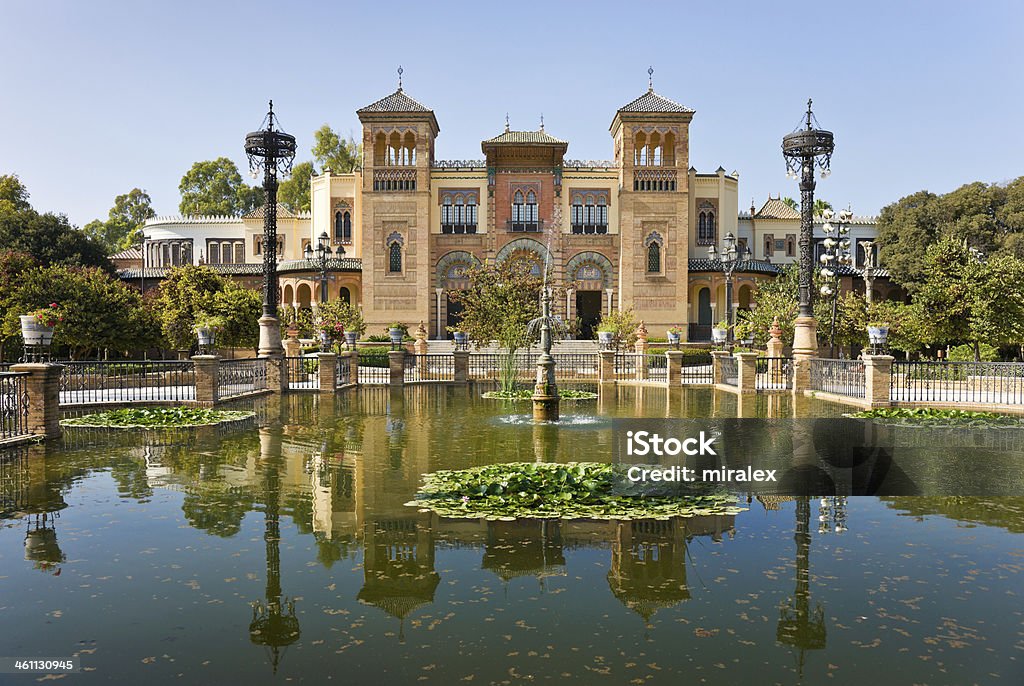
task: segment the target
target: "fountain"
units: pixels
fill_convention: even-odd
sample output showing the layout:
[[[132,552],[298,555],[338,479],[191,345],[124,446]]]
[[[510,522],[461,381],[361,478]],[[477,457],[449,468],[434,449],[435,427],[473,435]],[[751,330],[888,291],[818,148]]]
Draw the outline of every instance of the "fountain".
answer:
[[[545,283],[542,296],[542,310],[541,317],[530,321],[528,331],[531,335],[535,333],[539,324],[540,334],[541,354],[537,362],[537,376],[532,398],[534,419],[538,421],[551,421],[559,419],[559,395],[555,375],[555,363],[551,355],[553,327],[556,333],[561,330],[561,322],[550,316],[550,295]]]

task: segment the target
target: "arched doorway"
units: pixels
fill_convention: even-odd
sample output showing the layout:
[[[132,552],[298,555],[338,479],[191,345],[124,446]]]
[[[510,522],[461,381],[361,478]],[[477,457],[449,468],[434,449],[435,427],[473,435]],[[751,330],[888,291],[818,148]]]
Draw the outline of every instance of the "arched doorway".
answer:
[[[312,301],[312,292],[309,284],[305,283],[298,283],[296,290],[296,303],[298,309],[310,309]]]
[[[581,340],[589,340],[595,338],[596,327],[601,319],[602,309],[602,292],[598,290],[576,290],[576,316],[579,321]]]
[[[750,310],[752,301],[752,291],[751,287],[747,285],[744,285],[739,288],[738,297],[739,309],[744,310]]]
[[[698,325],[705,326],[711,326],[713,318],[711,303],[711,291],[707,286],[698,290]]]
[[[610,276],[613,270],[611,263],[605,255],[595,251],[585,251],[575,255],[567,262],[565,270],[575,286],[575,308],[574,319],[578,321],[580,338],[584,340],[593,339],[603,311],[603,294],[612,286]]]
[[[451,329],[457,328],[460,324],[462,319],[463,306],[462,303],[452,299],[451,294],[447,292],[446,297],[446,310],[447,314],[446,323],[446,327],[447,337],[453,337]]]
[[[341,287],[339,291],[339,299],[343,302],[347,304],[351,304],[351,292],[349,288],[345,287]]]

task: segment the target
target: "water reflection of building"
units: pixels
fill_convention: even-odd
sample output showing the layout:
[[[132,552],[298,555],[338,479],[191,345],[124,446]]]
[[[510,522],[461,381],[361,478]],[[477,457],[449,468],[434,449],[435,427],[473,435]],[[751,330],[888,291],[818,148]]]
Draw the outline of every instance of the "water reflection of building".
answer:
[[[544,578],[552,576],[564,576],[566,572],[566,563],[564,554],[560,520],[519,519],[514,521],[500,521],[486,522],[486,544],[481,567],[493,572],[506,583],[516,577],[533,576],[543,582]]]

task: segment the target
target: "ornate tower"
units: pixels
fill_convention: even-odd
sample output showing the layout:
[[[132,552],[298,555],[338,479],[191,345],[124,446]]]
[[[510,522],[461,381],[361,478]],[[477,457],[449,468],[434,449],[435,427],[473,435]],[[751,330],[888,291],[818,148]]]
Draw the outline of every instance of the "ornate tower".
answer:
[[[384,98],[358,110],[357,114],[363,126],[362,223],[363,313],[372,331],[395,320],[411,326],[429,317],[431,298],[431,271],[428,236],[430,187],[429,178],[439,126],[433,111],[407,95],[402,88],[400,68],[398,90]]]
[[[619,303],[631,304],[638,318],[659,335],[669,326],[687,322],[689,196],[688,175],[688,127],[695,111],[657,94],[650,82],[648,91],[617,111],[610,128],[614,142],[615,160],[620,174],[619,206],[620,220]]]

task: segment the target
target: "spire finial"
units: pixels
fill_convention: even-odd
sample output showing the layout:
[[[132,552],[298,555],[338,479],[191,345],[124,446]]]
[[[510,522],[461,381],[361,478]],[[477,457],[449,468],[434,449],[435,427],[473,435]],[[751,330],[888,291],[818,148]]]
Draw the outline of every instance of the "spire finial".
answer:
[[[544,116],[542,112],[540,115],[540,131],[543,132],[544,130]]]
[[[649,78],[649,91],[653,91],[653,75],[654,71],[653,66],[649,66],[648,72]]]
[[[509,115],[506,111],[505,124],[505,131],[506,133],[510,131]]]
[[[398,90],[401,91],[403,87],[402,81],[402,77],[404,70],[400,64],[397,70],[398,78]]]
[[[812,129],[812,99],[810,98],[808,99],[807,122],[807,128],[808,130]]]

